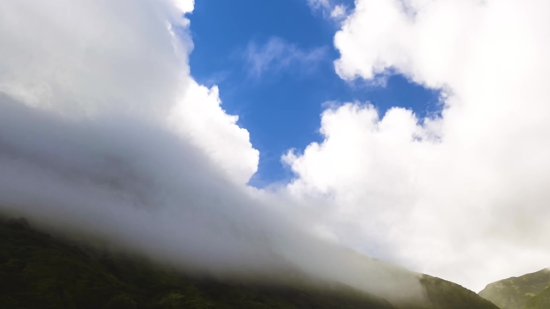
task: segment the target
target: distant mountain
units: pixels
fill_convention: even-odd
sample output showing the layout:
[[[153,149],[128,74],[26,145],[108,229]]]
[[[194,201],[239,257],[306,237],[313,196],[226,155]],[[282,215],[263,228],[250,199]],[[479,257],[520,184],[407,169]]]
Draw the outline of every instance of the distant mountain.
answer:
[[[277,308],[319,308],[418,309],[498,309],[495,305],[459,285],[429,276],[421,276],[421,283],[426,289],[426,298],[422,303],[393,305],[385,299],[355,290],[347,286],[334,283],[321,283],[307,279],[270,282],[225,281],[209,277],[190,277],[171,269],[163,268],[139,257],[130,257],[119,254],[106,254],[91,248],[74,245],[31,228],[25,220],[0,221],[0,308],[52,309],[56,308],[101,309],[140,309],[211,308],[256,308],[260,309]]]
[[[490,284],[478,294],[482,297],[494,303],[502,309],[549,309],[550,293],[548,290],[542,293],[550,283],[550,270],[545,269],[518,277],[514,277],[498,281]],[[546,302],[547,305],[541,307],[537,305]]]

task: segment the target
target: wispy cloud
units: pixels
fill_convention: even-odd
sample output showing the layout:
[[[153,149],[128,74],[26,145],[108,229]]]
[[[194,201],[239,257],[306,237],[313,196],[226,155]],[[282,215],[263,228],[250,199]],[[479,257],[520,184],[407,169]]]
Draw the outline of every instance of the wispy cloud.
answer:
[[[316,9],[329,8],[331,7],[330,1],[328,0],[307,0],[308,4],[312,9]]]
[[[334,19],[340,19],[344,18],[347,14],[347,7],[344,5],[340,4],[333,7],[330,13],[330,17]]]
[[[313,72],[317,67],[320,62],[326,59],[327,51],[327,47],[319,47],[307,50],[302,49],[296,45],[277,37],[272,37],[268,42],[263,45],[259,45],[254,42],[249,43],[245,53],[245,59],[247,63],[247,68],[251,76],[258,77],[268,71],[277,72],[286,69],[298,69],[300,74],[307,74]]]
[[[326,18],[332,19],[338,21],[342,20],[346,17],[348,13],[348,9],[346,5],[342,4],[337,4],[333,2],[335,1],[329,0],[306,0],[309,6],[313,12],[318,12],[318,11],[322,12],[323,16]]]

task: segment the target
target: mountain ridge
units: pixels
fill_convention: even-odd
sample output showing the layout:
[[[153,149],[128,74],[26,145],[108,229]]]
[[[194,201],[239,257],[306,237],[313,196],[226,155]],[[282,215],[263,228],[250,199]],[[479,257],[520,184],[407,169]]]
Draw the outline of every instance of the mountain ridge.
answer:
[[[267,283],[222,279],[206,276],[188,276],[166,267],[162,268],[143,257],[101,252],[83,248],[34,229],[24,220],[9,220],[0,222],[0,307],[7,308],[51,309],[56,308],[94,309],[99,308],[116,309],[231,308],[319,308],[418,309],[498,309],[493,304],[470,291],[450,282],[422,274],[420,281],[426,290],[426,298],[422,303],[394,304],[383,298],[337,283],[320,282],[308,279],[287,280],[286,282]]]
[[[484,298],[491,301],[502,309],[545,309],[550,308],[550,289],[548,288],[550,284],[550,269],[546,268],[535,272],[516,277],[512,277],[494,282],[487,285],[485,289],[478,294]],[[546,304],[546,306],[541,306],[538,304]]]

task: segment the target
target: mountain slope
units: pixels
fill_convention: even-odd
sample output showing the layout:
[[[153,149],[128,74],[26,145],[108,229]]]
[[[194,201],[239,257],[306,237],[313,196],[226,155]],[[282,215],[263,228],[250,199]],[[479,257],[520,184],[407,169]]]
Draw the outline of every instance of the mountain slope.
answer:
[[[550,284],[546,289],[536,295],[536,296],[529,300],[523,309],[545,309],[550,308]]]
[[[502,309],[521,309],[532,299],[538,294],[542,292],[550,283],[550,270],[544,268],[543,270],[518,277],[514,277],[498,281],[490,284],[478,294],[482,297],[491,301]],[[540,307],[543,308],[550,308],[550,306],[546,307]]]
[[[458,285],[433,277],[423,276],[421,282],[426,288],[427,303],[417,304],[403,304],[398,307],[381,298],[357,291],[347,286],[303,280],[272,283],[250,283],[184,276],[173,270],[160,268],[142,258],[100,253],[93,250],[86,250],[32,229],[23,219],[0,222],[0,308],[26,308],[30,309],[75,308],[83,309],[92,308],[142,309],[181,308],[330,308],[409,309],[497,309],[494,305]]]
[[[421,308],[440,309],[460,309],[464,308],[473,309],[478,309],[487,308],[498,309],[498,307],[491,302],[478,296],[476,293],[464,288],[459,285],[439,278],[423,275],[420,281],[426,290],[426,297],[429,305],[425,305]]]

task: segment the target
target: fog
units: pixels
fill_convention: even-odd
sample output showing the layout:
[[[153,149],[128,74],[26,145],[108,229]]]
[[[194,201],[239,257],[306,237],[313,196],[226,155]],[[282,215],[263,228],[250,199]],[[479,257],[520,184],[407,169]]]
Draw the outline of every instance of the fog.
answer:
[[[316,278],[337,281],[387,298],[399,289],[399,297],[407,298],[420,296],[422,291],[415,274],[366,257],[314,236],[311,231],[313,215],[284,194],[257,190],[243,185],[257,167],[257,151],[251,147],[247,132],[236,125],[236,117],[227,114],[221,109],[216,89],[208,89],[197,84],[188,73],[187,56],[192,47],[187,27],[189,22],[182,14],[192,10],[192,1],[86,1],[60,0],[48,2],[25,0],[0,2],[0,205],[2,212],[27,218],[38,226],[101,238],[117,247],[145,255],[158,261],[190,270],[219,275],[267,274],[279,271],[298,271]]]
[[[219,275],[271,274],[278,271],[284,273],[301,272],[320,279],[337,281],[380,295],[390,295],[397,288],[405,288],[413,294],[419,292],[415,274],[373,260],[316,238],[299,225],[309,223],[302,213],[291,211],[289,205],[279,207],[275,201],[286,202],[282,199],[235,184],[229,179],[195,148],[174,134],[152,123],[123,116],[111,116],[92,120],[66,120],[52,113],[31,109],[4,96],[0,100],[0,170],[0,199],[3,210],[14,215],[23,216],[48,228],[98,237],[116,246],[146,255],[158,261],[190,270]]]

